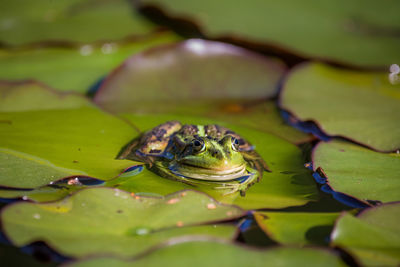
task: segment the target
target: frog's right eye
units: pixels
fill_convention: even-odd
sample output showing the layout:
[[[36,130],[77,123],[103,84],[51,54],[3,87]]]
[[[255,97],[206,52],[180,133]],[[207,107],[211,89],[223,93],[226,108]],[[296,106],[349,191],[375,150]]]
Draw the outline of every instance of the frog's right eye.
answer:
[[[239,141],[237,138],[233,137],[231,139],[232,144],[231,142],[231,145],[233,150],[235,151],[239,151],[239,144],[240,146]]]
[[[201,139],[196,139],[192,140],[192,145],[193,149],[197,152],[201,152],[205,150],[205,144],[203,140]]]

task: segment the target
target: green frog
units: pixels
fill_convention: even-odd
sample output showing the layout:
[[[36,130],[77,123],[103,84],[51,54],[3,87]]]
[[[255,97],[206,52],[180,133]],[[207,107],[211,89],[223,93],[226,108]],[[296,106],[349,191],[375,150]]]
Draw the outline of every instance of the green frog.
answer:
[[[183,125],[177,121],[168,121],[146,132],[129,144],[120,154],[119,158],[140,161],[146,163],[150,169],[161,176],[195,186],[203,184],[210,185],[215,189],[221,189],[228,190],[227,195],[239,191],[241,196],[245,195],[246,189],[261,179],[264,171],[270,171],[266,163],[255,150],[253,146],[232,130],[215,124],[207,125]]]

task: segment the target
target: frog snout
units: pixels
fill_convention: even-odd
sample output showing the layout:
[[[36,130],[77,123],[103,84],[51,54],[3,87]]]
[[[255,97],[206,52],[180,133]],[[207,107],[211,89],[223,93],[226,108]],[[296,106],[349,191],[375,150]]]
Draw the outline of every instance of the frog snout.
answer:
[[[211,152],[211,156],[216,158],[218,159],[222,159],[223,157],[222,153],[220,153],[222,152],[218,150],[214,150]]]

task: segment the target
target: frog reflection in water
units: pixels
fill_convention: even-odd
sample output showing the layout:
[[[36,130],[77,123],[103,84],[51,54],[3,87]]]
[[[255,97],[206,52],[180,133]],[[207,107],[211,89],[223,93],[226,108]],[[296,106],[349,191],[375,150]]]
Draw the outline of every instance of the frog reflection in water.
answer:
[[[177,121],[169,121],[152,129],[130,143],[118,158],[136,160],[148,163],[149,169],[164,177],[195,186],[203,184],[210,185],[215,189],[229,189],[227,194],[239,191],[244,197],[247,188],[262,178],[263,171],[269,171],[267,165],[250,144],[233,131],[217,125],[183,125]]]

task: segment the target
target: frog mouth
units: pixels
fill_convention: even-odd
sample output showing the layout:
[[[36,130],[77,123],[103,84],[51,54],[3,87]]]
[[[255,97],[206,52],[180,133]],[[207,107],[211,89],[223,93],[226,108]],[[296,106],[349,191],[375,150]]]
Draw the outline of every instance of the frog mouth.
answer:
[[[236,179],[245,175],[246,175],[246,164],[239,165],[234,167],[225,169],[217,168],[209,168],[203,167],[181,162],[180,163],[175,162],[175,163],[170,165],[169,169],[175,174],[189,178],[208,181],[227,181],[231,180]]]

